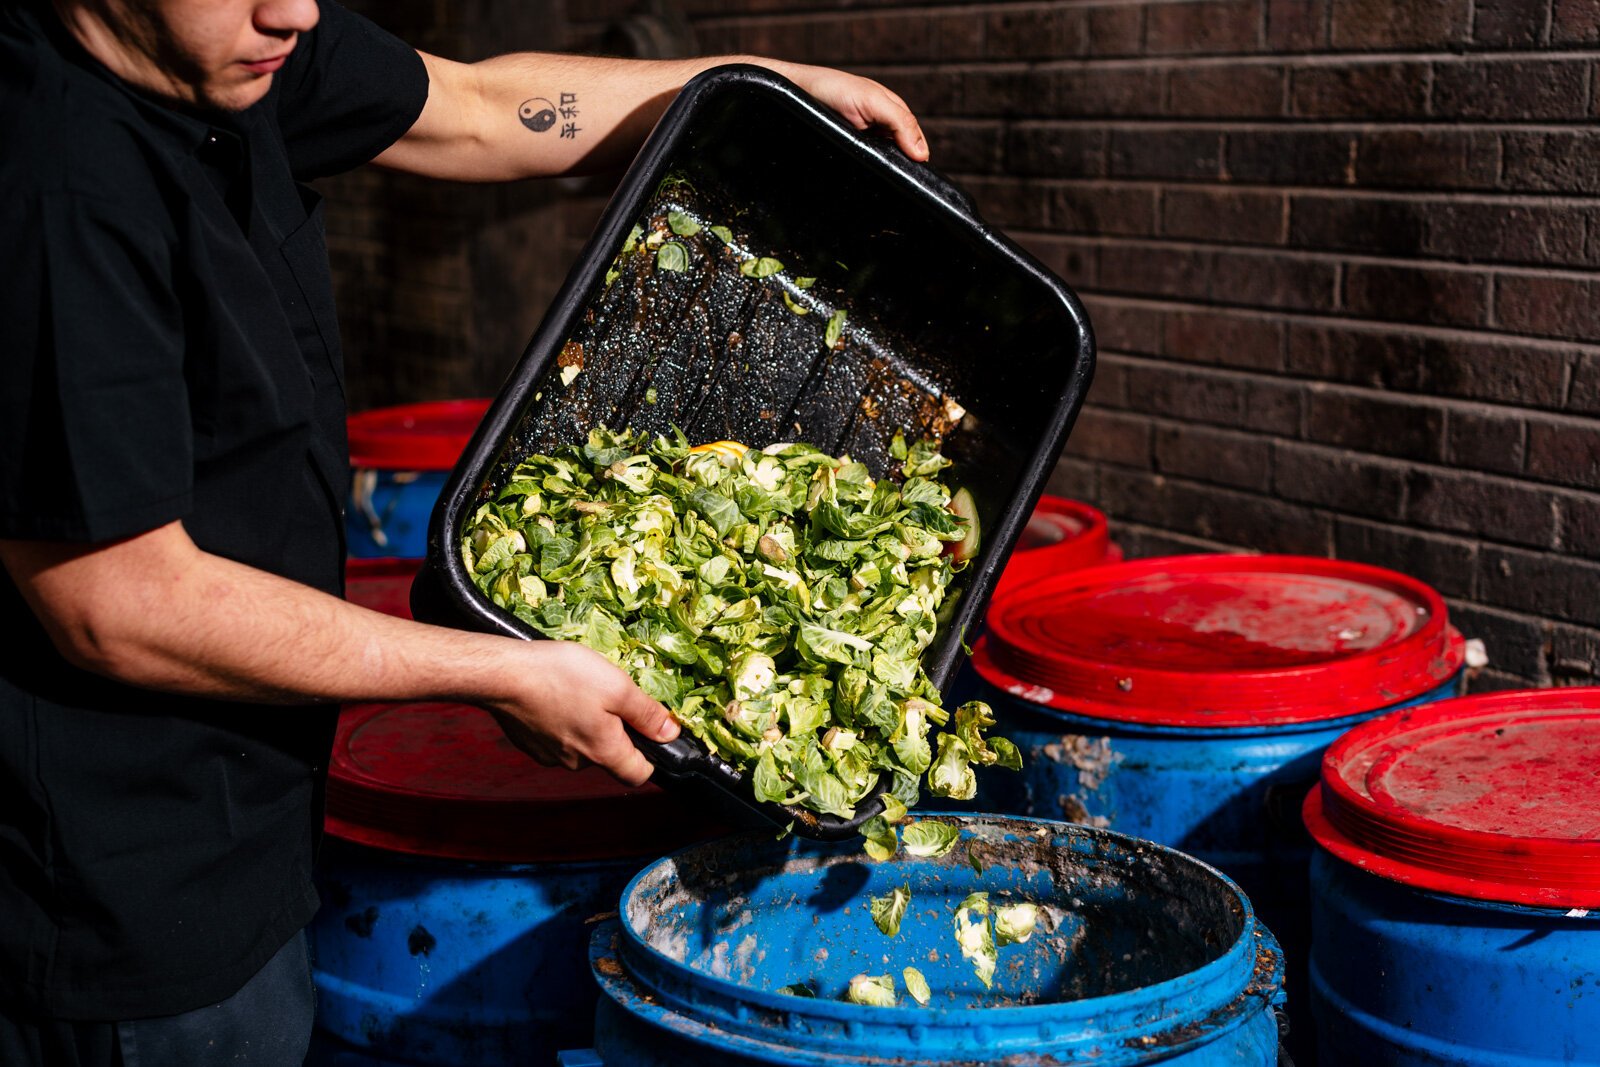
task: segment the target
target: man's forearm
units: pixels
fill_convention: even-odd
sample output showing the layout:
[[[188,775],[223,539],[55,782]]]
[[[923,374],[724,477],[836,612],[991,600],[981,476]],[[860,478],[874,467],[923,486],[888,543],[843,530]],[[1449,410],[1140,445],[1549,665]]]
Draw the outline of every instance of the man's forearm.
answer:
[[[927,157],[921,130],[902,100],[873,81],[829,69],[741,55],[675,60],[636,60],[521,52],[466,65],[424,55],[430,78],[428,103],[411,131],[377,158],[380,164],[404,171],[452,180],[485,181],[592,172],[625,164],[683,85],[705,69],[729,63],[755,63],[788,77],[860,128],[876,123],[887,126],[914,159]]]

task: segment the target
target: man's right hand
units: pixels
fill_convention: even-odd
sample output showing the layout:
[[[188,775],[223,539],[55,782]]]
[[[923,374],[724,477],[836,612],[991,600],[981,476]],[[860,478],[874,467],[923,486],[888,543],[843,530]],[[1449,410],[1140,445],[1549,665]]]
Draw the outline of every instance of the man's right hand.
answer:
[[[681,729],[668,710],[637,687],[629,676],[597,652],[571,642],[537,641],[518,647],[513,657],[517,686],[513,696],[486,704],[511,742],[544,765],[577,769],[594,764],[605,769],[624,784],[638,786],[649,779],[654,768],[629,739],[623,724],[631,726],[644,737],[665,743],[676,738]]]

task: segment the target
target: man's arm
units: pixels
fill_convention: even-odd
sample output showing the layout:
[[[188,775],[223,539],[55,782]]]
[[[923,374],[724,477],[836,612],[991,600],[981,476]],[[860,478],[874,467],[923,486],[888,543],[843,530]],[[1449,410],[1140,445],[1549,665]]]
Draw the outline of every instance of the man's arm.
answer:
[[[665,708],[641,692],[624,672],[584,646],[563,642],[529,642],[418,624],[361,608],[292,581],[201,551],[177,522],[135,537],[103,545],[0,540],[0,559],[62,654],[77,665],[137,686],[188,694],[291,705],[320,700],[444,700],[479,704],[492,711],[512,740],[542,762],[575,767],[596,762],[630,785],[646,781],[652,769],[622,731],[625,720],[646,736],[669,741],[679,730]]]
[[[917,120],[901,98],[875,81],[832,69],[745,56],[649,61],[521,52],[466,65],[422,54],[430,79],[428,99],[420,117],[407,134],[376,159],[380,164],[407,172],[451,180],[486,181],[593,172],[626,163],[680,88],[701,71],[727,63],[756,63],[785,76],[859,128],[885,126],[908,157],[927,160],[927,145]]]

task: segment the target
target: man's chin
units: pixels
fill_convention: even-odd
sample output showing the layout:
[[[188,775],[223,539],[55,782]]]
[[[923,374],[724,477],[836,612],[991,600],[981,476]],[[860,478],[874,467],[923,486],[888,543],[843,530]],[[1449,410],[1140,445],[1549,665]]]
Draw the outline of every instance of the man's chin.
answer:
[[[197,102],[205,110],[229,114],[235,114],[247,110],[265,98],[271,88],[273,74],[252,76],[247,82],[224,86],[208,87]]]

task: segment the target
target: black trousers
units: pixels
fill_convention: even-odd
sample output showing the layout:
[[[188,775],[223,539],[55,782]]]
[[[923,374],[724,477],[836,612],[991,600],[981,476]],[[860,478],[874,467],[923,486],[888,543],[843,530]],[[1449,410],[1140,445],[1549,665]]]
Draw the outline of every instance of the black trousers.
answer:
[[[253,1067],[300,1067],[306,1056],[312,1028],[315,999],[304,932],[296,935],[235,994],[221,1002],[177,1015],[124,1021],[69,1021],[12,1015],[0,1007],[0,1065],[7,1067],[211,1067],[215,1065],[249,1065]]]

